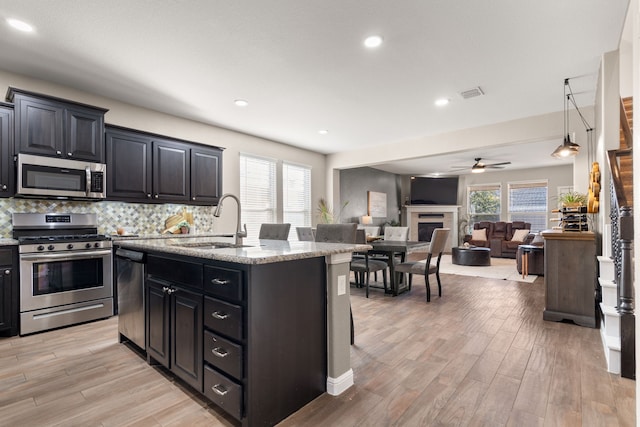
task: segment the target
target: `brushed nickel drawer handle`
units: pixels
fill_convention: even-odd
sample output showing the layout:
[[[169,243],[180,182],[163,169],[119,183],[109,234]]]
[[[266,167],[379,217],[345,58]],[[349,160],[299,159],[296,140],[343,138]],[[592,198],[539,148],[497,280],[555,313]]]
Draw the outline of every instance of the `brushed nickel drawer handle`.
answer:
[[[215,278],[211,280],[211,283],[215,285],[226,285],[230,283],[231,283],[231,281],[222,279]]]
[[[227,356],[228,356],[228,352],[223,348],[221,347],[216,347],[211,350],[213,354],[217,356],[218,357],[223,358]]]
[[[228,318],[229,316],[227,313],[215,311],[212,314],[211,312],[212,317],[213,317],[219,320],[224,320]]]
[[[217,384],[211,387],[212,391],[221,396],[227,395],[228,391],[224,386],[220,384]]]

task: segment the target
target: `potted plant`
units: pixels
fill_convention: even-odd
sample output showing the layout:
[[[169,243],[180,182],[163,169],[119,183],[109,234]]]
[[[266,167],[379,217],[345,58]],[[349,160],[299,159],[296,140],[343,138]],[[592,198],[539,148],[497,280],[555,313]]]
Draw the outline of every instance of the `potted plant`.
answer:
[[[559,196],[559,201],[563,207],[577,207],[581,206],[586,205],[587,201],[587,196],[586,194],[574,191],[570,191]]]
[[[320,198],[318,202],[318,206],[317,210],[319,223],[330,224],[339,222],[341,213],[344,208],[349,203],[348,201],[344,203],[339,213],[338,214],[334,214],[332,207],[328,204],[324,198]]]
[[[190,223],[185,220],[177,224],[178,229],[179,229],[181,234],[188,234],[189,232],[190,227]]]

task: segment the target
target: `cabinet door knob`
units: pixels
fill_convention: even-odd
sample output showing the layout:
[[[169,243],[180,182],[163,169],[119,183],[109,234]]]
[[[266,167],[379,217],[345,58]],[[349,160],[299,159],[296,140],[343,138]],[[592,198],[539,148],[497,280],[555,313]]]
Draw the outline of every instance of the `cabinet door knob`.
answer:
[[[167,293],[170,289],[169,287],[165,286],[164,285],[162,289],[163,293]]]
[[[7,185],[5,184],[2,185],[2,190],[6,190],[7,189]]]
[[[7,275],[11,274],[11,270],[7,269],[4,271],[5,276],[6,275]]]
[[[154,197],[157,199],[159,198],[159,195],[157,194],[156,193]]]
[[[211,283],[214,285],[226,285],[230,283],[230,280],[226,280],[215,278],[211,280]]]
[[[62,154],[61,151],[57,150],[56,153],[56,154],[60,156]]]
[[[70,151],[69,153],[68,151],[67,156],[71,157],[73,155]]]
[[[195,201],[196,199],[195,195],[193,198],[192,196],[192,200]]]
[[[151,198],[151,196],[152,198],[151,193],[147,193],[147,198]]]
[[[168,294],[170,295],[176,292],[176,289],[172,288],[169,288],[167,291]]]

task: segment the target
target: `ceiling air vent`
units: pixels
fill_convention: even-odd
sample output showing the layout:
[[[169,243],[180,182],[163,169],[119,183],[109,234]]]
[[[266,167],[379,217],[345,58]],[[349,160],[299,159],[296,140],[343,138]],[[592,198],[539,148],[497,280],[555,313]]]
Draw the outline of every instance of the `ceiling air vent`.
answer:
[[[479,96],[484,95],[484,93],[480,87],[476,87],[471,89],[463,91],[460,93],[463,99],[467,99]]]

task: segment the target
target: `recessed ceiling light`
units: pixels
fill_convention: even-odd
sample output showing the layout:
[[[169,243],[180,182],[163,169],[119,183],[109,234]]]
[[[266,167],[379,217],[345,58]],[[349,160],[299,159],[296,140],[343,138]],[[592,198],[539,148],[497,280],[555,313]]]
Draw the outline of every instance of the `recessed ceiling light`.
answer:
[[[374,48],[378,47],[382,44],[383,40],[384,39],[380,36],[376,35],[374,35],[367,37],[364,41],[364,45],[368,48]]]
[[[23,32],[30,32],[34,31],[34,27],[29,24],[23,21],[13,18],[7,18],[6,21],[13,28]]]
[[[450,101],[449,99],[445,98],[440,98],[435,101],[435,105],[438,106],[443,106],[447,105]]]
[[[330,132],[328,130],[324,129],[320,130],[317,132],[321,135],[326,135]]]
[[[235,101],[234,99],[234,104],[239,107],[245,107],[249,105],[248,101],[243,99],[236,99]]]

